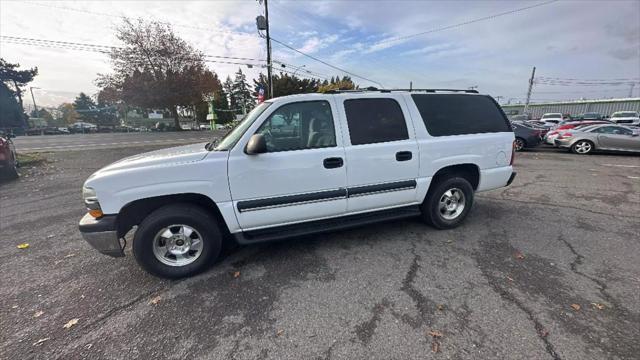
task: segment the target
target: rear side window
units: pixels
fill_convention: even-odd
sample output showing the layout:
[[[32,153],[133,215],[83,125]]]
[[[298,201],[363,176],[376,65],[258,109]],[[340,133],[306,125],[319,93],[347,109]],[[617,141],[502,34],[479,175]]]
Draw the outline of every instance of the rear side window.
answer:
[[[412,97],[418,109],[428,131],[433,136],[463,135],[467,134],[501,132],[508,132],[512,131],[505,117],[493,100],[489,97],[485,96],[454,94],[414,94]]]
[[[384,98],[373,99],[372,97],[367,99],[356,99],[346,100],[344,104],[351,142],[352,145],[356,145],[387,142],[409,139],[408,132],[404,116],[398,103],[394,99]]]

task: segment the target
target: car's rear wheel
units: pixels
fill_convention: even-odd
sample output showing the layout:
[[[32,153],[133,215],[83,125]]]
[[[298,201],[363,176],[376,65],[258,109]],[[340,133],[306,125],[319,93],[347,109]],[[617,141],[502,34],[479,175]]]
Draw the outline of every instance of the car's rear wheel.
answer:
[[[0,178],[4,180],[13,180],[18,178],[19,176],[17,169],[19,166],[19,164],[14,153],[11,153],[11,157],[2,167],[2,171],[0,171]]]
[[[515,140],[514,145],[515,150],[517,151],[521,151],[525,148],[526,144],[525,140],[521,138],[517,137]]]
[[[179,278],[194,275],[205,269],[219,256],[223,238],[215,218],[205,210],[195,205],[187,204],[177,204],[165,206],[155,211],[142,221],[135,233],[132,247],[134,256],[139,264],[147,271],[157,276],[168,278]]]
[[[594,148],[594,144],[590,141],[586,140],[579,140],[571,147],[571,151],[574,153],[584,155],[592,152]]]
[[[464,221],[473,204],[474,194],[473,188],[467,179],[460,177],[452,177],[441,181],[434,186],[429,192],[422,206],[422,215],[424,220],[431,225],[438,229],[448,229],[457,227]]]

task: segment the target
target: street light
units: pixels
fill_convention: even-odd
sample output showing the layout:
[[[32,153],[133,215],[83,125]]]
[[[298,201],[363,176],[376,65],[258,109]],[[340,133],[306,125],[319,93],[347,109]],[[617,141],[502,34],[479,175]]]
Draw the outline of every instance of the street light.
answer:
[[[294,78],[296,74],[296,73],[303,68],[307,66],[305,65],[303,65],[299,67],[294,71],[293,76]]]
[[[35,99],[33,93],[33,89],[41,89],[38,87],[30,87],[31,97],[32,95],[32,100],[34,105],[34,109],[36,116],[37,118],[38,116],[38,111]]]

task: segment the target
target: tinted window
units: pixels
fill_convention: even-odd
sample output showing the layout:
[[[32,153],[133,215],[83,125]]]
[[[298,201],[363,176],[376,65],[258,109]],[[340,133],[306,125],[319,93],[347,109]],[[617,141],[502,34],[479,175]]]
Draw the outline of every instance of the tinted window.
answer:
[[[351,144],[355,145],[386,142],[408,139],[408,132],[405,120],[401,109],[396,100],[385,98],[379,99],[358,99],[346,100],[344,104],[350,136]]]
[[[433,136],[442,136],[497,132],[512,132],[508,122],[496,104],[490,97],[484,96],[453,94],[414,94],[412,97],[417,107],[429,133]]]
[[[336,146],[336,139],[332,114],[329,103],[325,101],[311,101],[286,104],[277,109],[269,116],[256,132],[264,135],[267,145],[267,152],[273,152],[319,148]]]

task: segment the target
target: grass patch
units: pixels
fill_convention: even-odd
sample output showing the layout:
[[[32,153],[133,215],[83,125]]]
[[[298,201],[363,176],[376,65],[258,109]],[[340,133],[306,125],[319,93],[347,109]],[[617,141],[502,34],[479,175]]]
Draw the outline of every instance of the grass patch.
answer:
[[[33,167],[38,165],[47,161],[47,159],[44,154],[40,153],[17,153],[17,159],[21,167]]]

